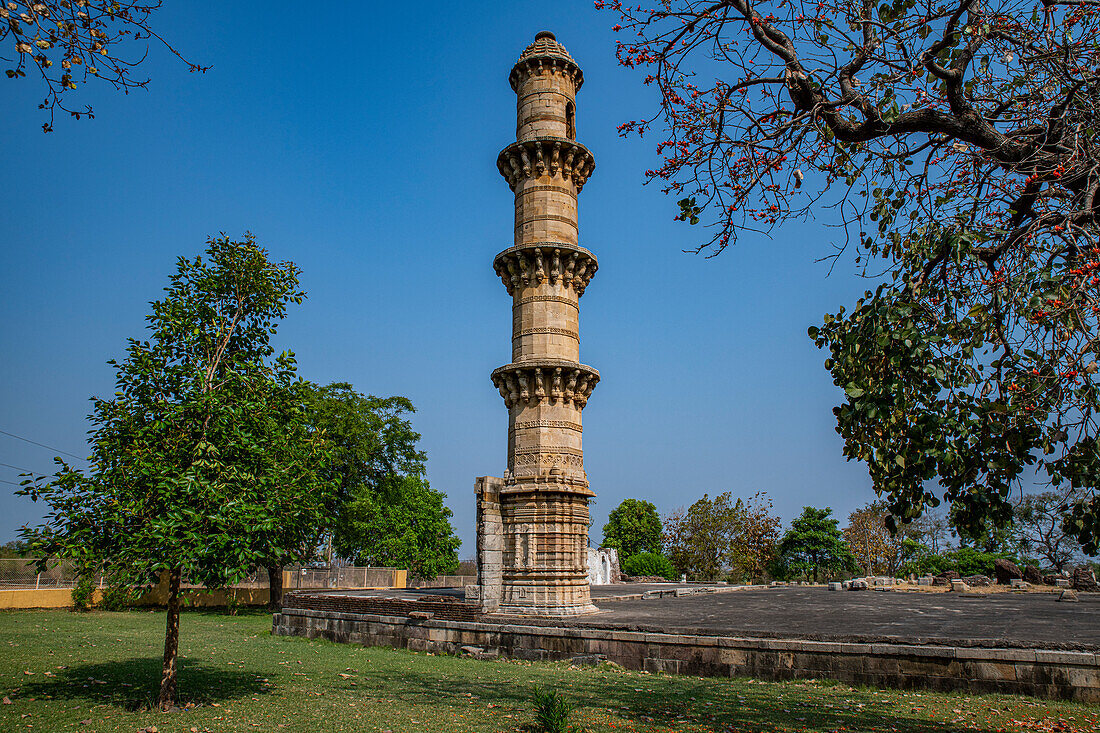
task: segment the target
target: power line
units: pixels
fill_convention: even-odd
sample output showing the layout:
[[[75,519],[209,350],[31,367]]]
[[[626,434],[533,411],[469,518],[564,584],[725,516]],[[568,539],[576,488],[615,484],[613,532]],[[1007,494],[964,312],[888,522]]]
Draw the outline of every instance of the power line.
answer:
[[[0,429],[0,434],[6,435],[23,441],[28,443],[64,454],[80,460],[86,460],[86,457],[82,457],[67,451],[62,450],[24,437],[1,430]]]
[[[23,484],[15,482],[0,479],[0,483],[11,484],[9,485],[18,486],[23,486]]]
[[[2,462],[0,462],[0,466],[4,466],[13,469],[30,473],[36,473],[38,472],[18,466]]]

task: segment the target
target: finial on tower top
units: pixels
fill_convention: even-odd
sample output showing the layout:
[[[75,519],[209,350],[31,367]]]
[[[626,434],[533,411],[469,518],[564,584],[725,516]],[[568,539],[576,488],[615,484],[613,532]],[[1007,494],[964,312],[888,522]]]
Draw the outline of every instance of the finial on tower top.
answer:
[[[548,39],[552,41],[556,40],[555,34],[550,31],[546,30],[542,30],[536,34],[535,39],[536,41],[544,38]]]

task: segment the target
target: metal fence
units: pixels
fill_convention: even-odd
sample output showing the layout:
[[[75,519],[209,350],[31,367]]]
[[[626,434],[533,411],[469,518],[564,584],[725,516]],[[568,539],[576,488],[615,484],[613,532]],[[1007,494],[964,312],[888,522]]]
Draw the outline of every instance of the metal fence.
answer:
[[[410,579],[408,582],[408,587],[413,588],[428,588],[463,587],[466,585],[472,585],[477,583],[477,575],[441,575],[431,580],[419,579]]]
[[[286,582],[284,590],[305,589],[368,588],[386,588],[394,586],[398,572],[394,568],[350,567],[310,567],[288,568]]]
[[[284,569],[285,590],[390,587],[395,585],[399,572],[392,568],[348,567],[306,567],[292,566]],[[33,561],[20,558],[0,558],[0,587],[13,589],[70,588],[74,586],[77,576],[75,563],[66,560],[51,562],[46,571],[39,573]],[[261,568],[232,586],[238,588],[265,588],[269,585],[268,570]],[[94,579],[94,585],[101,587],[105,584],[104,578],[98,572]],[[184,580],[180,585],[185,588],[202,587]]]
[[[69,560],[51,563],[46,571],[39,573],[33,561],[21,558],[0,558],[0,588],[72,588],[76,579],[75,564]],[[102,585],[102,578],[96,575],[96,585]]]

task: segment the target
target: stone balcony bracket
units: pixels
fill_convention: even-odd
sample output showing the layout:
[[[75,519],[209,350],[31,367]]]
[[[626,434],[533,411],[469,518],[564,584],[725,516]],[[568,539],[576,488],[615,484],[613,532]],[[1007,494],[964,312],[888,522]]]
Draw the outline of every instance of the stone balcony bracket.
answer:
[[[511,70],[509,77],[509,83],[514,92],[518,93],[520,86],[527,77],[539,75],[558,73],[573,77],[574,92],[579,91],[583,83],[583,72],[571,58],[564,58],[557,54],[534,54],[520,59]]]
[[[574,287],[578,297],[582,295],[598,268],[598,263],[594,255],[586,249],[573,244],[552,242],[536,242],[515,246],[500,252],[494,259],[494,268],[510,295],[520,286],[539,286],[545,281],[555,284],[560,281],[563,287]]]
[[[543,403],[554,404],[560,401],[563,405],[571,403],[582,410],[600,378],[598,371],[589,366],[572,362],[547,359],[540,359],[519,363],[507,364],[493,371],[491,378],[509,409],[515,405],[522,403],[533,406]]]
[[[498,154],[498,169],[514,192],[520,181],[545,175],[553,176],[560,175],[565,179],[571,180],[579,193],[595,168],[594,156],[585,146],[566,138],[545,137],[539,139],[513,142]]]

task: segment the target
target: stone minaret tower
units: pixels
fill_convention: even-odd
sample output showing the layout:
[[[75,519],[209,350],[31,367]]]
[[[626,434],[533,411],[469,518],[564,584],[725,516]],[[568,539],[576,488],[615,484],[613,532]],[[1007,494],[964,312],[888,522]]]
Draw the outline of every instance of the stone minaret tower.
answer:
[[[588,504],[592,495],[583,464],[581,413],[600,376],[596,370],[579,362],[579,299],[598,267],[594,255],[578,245],[577,196],[594,168],[594,156],[575,140],[575,95],[584,80],[581,70],[552,33],[543,30],[520,56],[508,79],[517,96],[517,139],[499,154],[497,165],[515,195],[514,245],[497,255],[493,265],[513,299],[512,360],[491,375],[509,411],[508,469],[499,490],[500,612],[545,615],[571,615],[593,611],[587,578]]]

